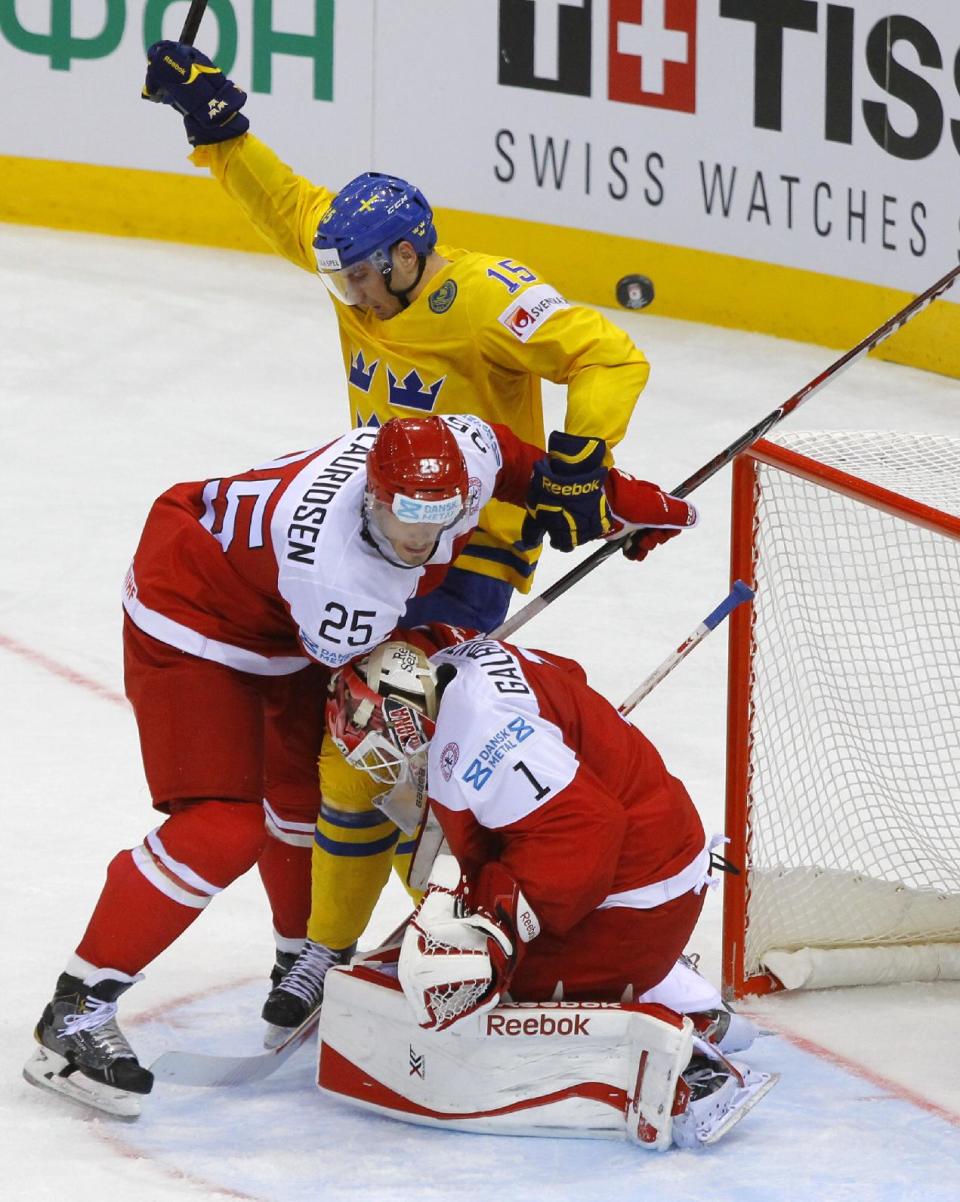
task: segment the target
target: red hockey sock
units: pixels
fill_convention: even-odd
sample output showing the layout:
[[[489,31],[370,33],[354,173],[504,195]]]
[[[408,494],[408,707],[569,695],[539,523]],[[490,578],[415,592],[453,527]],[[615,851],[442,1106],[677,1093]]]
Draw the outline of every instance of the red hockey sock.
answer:
[[[281,939],[300,940],[305,938],[311,903],[311,861],[312,847],[290,844],[268,836],[258,862],[259,871],[271,905],[275,932]]]
[[[207,801],[188,805],[172,815],[136,849],[119,852],[108,867],[107,880],[76,954],[96,967],[110,967],[134,975],[170,945],[196,919],[216,893],[254,865],[264,840],[262,808],[250,803]]]

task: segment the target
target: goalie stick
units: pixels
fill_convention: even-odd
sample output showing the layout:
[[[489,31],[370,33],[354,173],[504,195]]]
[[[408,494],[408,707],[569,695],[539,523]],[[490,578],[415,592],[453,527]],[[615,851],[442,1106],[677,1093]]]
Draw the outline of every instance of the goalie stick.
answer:
[[[682,499],[708,480],[737,456],[763,437],[776,425],[845,369],[882,343],[952,286],[960,273],[958,264],[795,393],[783,403],[671,491],[673,495]],[[489,638],[505,640],[627,543],[632,538],[641,538],[646,531],[635,530],[610,540],[490,633]]]

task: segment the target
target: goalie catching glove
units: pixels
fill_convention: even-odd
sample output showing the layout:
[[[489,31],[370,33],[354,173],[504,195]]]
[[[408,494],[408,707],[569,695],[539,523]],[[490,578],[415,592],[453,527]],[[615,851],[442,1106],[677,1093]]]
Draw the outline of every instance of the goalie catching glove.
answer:
[[[147,52],[148,68],[142,94],[144,99],[173,106],[182,114],[189,142],[193,145],[205,145],[238,137],[249,129],[249,120],[239,111],[247,100],[247,94],[234,83],[205,55],[191,46],[171,41],[160,41],[153,44]]]
[[[539,545],[545,534],[553,548],[566,552],[594,539],[615,537],[630,527],[638,531],[624,546],[624,554],[632,560],[642,560],[652,548],[697,523],[697,511],[692,505],[663,491],[656,485],[605,466],[606,445],[604,440],[554,431],[548,441],[548,457],[536,463],[527,496],[527,512],[517,547],[524,550]]]
[[[482,1014],[494,1008],[500,1001],[521,958],[524,945],[539,934],[539,921],[514,880],[498,861],[486,864],[477,877],[475,913],[465,913],[469,892],[464,888],[459,865],[453,856],[446,854],[437,857],[426,893],[405,931],[398,967],[399,982],[421,1028],[443,1030],[469,1016]]]

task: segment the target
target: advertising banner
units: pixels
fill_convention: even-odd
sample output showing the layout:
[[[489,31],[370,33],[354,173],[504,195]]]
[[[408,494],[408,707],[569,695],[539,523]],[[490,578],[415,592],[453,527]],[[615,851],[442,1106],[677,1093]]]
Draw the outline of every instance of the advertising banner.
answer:
[[[370,167],[412,178],[440,208],[508,217],[570,230],[569,256],[590,256],[590,232],[785,266],[905,291],[920,291],[960,258],[960,4],[949,0],[234,0],[211,0],[196,41],[248,91],[251,127],[302,174],[332,187]],[[187,0],[0,0],[0,77],[4,95],[0,155],[194,174],[178,117],[139,100],[146,45],[161,36],[175,37],[187,12]]]

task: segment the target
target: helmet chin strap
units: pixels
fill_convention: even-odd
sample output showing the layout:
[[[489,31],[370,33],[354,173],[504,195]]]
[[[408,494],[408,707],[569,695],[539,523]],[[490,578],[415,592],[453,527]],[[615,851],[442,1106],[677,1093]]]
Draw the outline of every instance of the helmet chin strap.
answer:
[[[426,255],[421,252],[417,256],[418,268],[416,277],[407,288],[400,290],[394,290],[391,286],[393,272],[392,261],[390,269],[384,273],[384,279],[387,292],[399,301],[402,309],[408,308],[410,304],[409,293],[419,285],[425,269]]]

